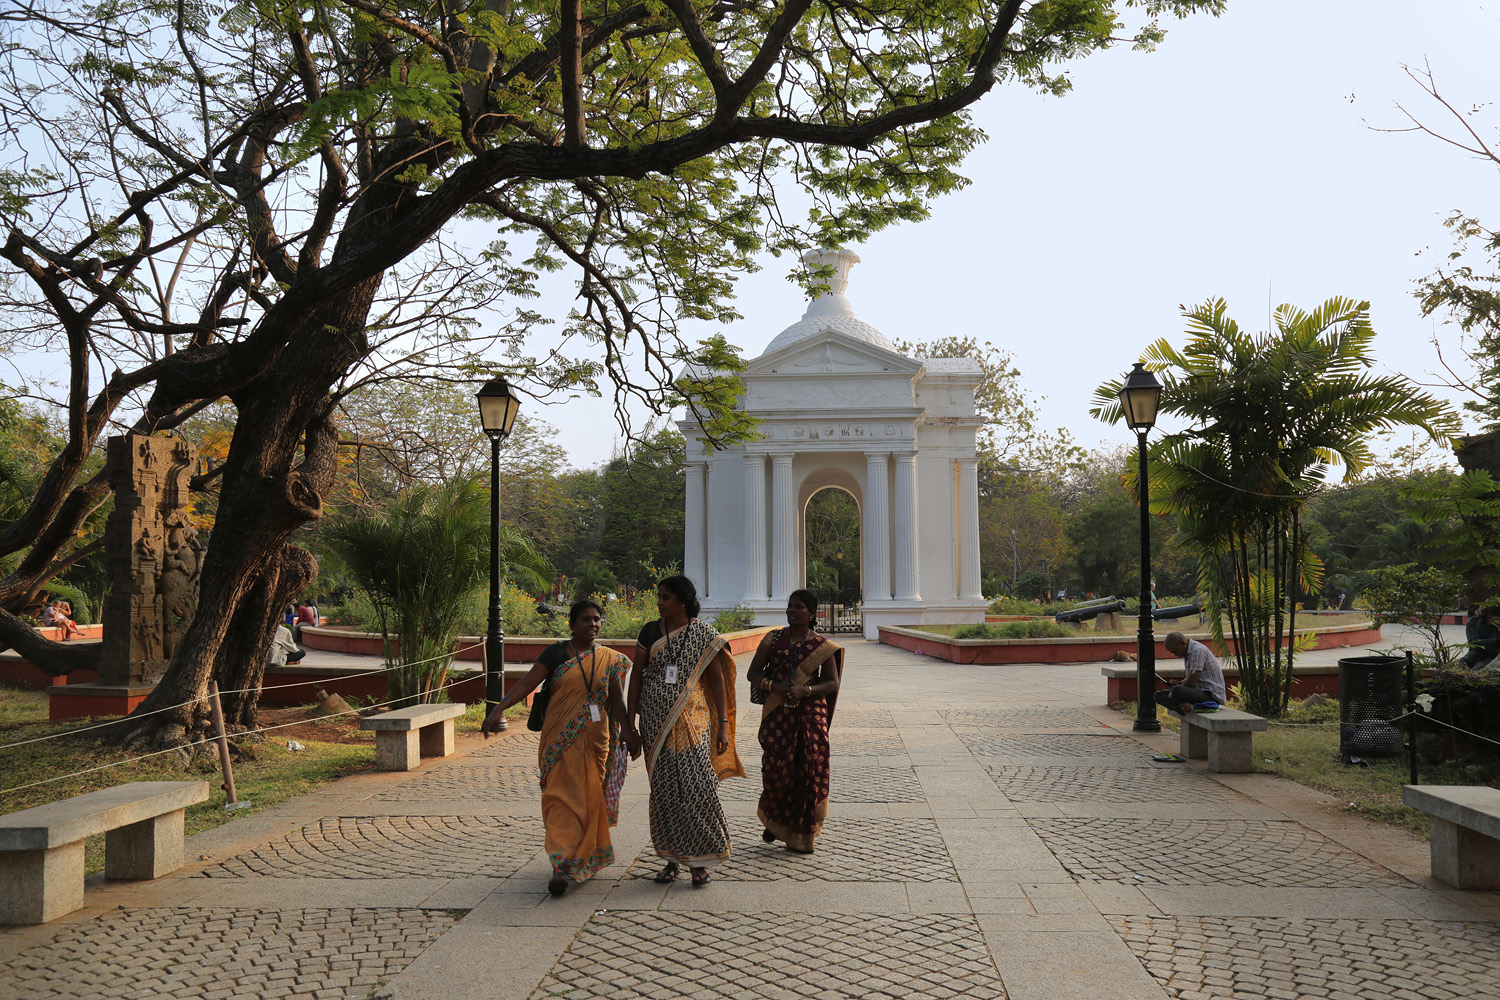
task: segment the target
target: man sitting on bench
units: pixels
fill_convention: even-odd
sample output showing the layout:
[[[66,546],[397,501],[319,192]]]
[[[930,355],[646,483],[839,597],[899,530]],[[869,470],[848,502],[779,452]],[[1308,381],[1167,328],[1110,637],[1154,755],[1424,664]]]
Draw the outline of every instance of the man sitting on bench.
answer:
[[[1169,652],[1184,658],[1184,677],[1180,683],[1154,693],[1156,703],[1183,714],[1193,711],[1196,705],[1212,701],[1215,707],[1221,707],[1226,703],[1227,693],[1221,665],[1211,650],[1196,640],[1188,639],[1183,633],[1175,631],[1166,635],[1163,643]],[[1158,683],[1167,683],[1158,677]]]

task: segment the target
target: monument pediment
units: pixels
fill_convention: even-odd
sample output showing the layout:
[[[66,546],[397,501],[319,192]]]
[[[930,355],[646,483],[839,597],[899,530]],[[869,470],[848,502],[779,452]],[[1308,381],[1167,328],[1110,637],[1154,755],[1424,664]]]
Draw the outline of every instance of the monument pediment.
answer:
[[[835,329],[829,329],[776,350],[767,352],[751,362],[741,377],[749,381],[770,376],[783,377],[872,376],[888,375],[908,380],[923,369],[922,363]]]

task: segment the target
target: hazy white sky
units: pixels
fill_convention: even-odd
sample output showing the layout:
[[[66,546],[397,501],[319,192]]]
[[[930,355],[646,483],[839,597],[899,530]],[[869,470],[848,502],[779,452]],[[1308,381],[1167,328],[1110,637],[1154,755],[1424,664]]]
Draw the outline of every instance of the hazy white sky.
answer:
[[[1085,446],[1126,442],[1129,433],[1097,423],[1086,414],[1092,387],[1127,370],[1144,345],[1161,335],[1184,340],[1178,306],[1222,295],[1243,328],[1265,329],[1268,301],[1311,307],[1336,294],[1371,300],[1381,366],[1425,380],[1438,367],[1431,336],[1456,344],[1456,333],[1421,317],[1410,289],[1450,245],[1440,221],[1456,208],[1500,224],[1500,171],[1426,136],[1371,131],[1404,124],[1397,101],[1435,123],[1444,113],[1408,80],[1399,64],[1429,61],[1441,90],[1460,108],[1499,99],[1500,1],[1424,0],[1230,0],[1225,16],[1169,23],[1169,37],[1155,54],[1113,51],[1074,65],[1074,92],[1060,99],[999,87],[976,110],[990,139],[965,165],[972,186],[935,204],[930,220],[891,229],[861,247],[847,294],[859,316],[895,339],[916,340],[955,331],[991,341],[1013,354],[1048,426],[1067,426]],[[789,262],[767,259],[765,270],[741,283],[738,307],[746,319],[723,330],[749,359],[803,312],[802,294],[785,279]],[[586,400],[527,409],[557,426],[575,465],[592,465],[610,456],[608,403]],[[1500,108],[1476,116],[1495,138]],[[564,293],[541,304],[562,314],[569,303]]]

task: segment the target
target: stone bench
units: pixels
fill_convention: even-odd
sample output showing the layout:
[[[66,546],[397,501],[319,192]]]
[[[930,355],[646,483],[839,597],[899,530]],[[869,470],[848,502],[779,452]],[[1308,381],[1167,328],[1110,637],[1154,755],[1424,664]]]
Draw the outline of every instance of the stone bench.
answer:
[[[467,707],[463,702],[419,705],[390,711],[360,720],[360,729],[375,732],[376,744],[376,769],[388,771],[404,771],[414,769],[423,757],[444,757],[452,754],[454,749],[454,720],[466,712]]]
[[[1430,867],[1434,878],[1460,889],[1500,890],[1500,789],[1482,786],[1405,785],[1403,789],[1404,804],[1428,813],[1430,817]]]
[[[1172,715],[1181,720],[1179,755],[1192,759],[1207,759],[1209,769],[1219,773],[1248,773],[1253,772],[1252,733],[1267,730],[1268,724],[1264,718],[1233,709],[1222,709],[1213,712],[1181,714],[1169,708]]]
[[[184,808],[209,798],[207,781],[157,781],[127,783],[0,817],[0,925],[43,924],[84,906],[84,838],[103,832],[106,836],[106,879],[150,880],[174,871],[184,864]]]

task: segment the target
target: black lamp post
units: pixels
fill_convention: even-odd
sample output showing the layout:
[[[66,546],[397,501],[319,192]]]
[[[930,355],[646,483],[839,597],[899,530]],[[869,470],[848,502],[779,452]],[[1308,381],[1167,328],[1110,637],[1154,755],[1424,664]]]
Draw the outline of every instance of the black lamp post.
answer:
[[[835,551],[834,557],[836,562],[836,594],[835,601],[841,604],[843,599],[842,580],[842,564],[845,557],[844,549],[840,548]]]
[[[1142,362],[1137,362],[1126,378],[1119,397],[1127,424],[1138,435],[1138,493],[1140,505],[1140,606],[1138,615],[1137,658],[1137,716],[1132,727],[1134,731],[1157,732],[1161,729],[1154,697],[1156,686],[1151,589],[1149,505],[1149,488],[1147,466],[1147,434],[1156,420],[1162,386]]]
[[[519,409],[519,402],[503,377],[498,377],[485,385],[477,394],[482,426],[491,443],[491,536],[490,601],[485,653],[485,694],[487,715],[504,696],[504,638],[500,592],[501,562],[499,543],[499,518],[500,504],[499,459],[500,445],[511,434]],[[503,731],[508,726],[502,718],[499,727]]]

